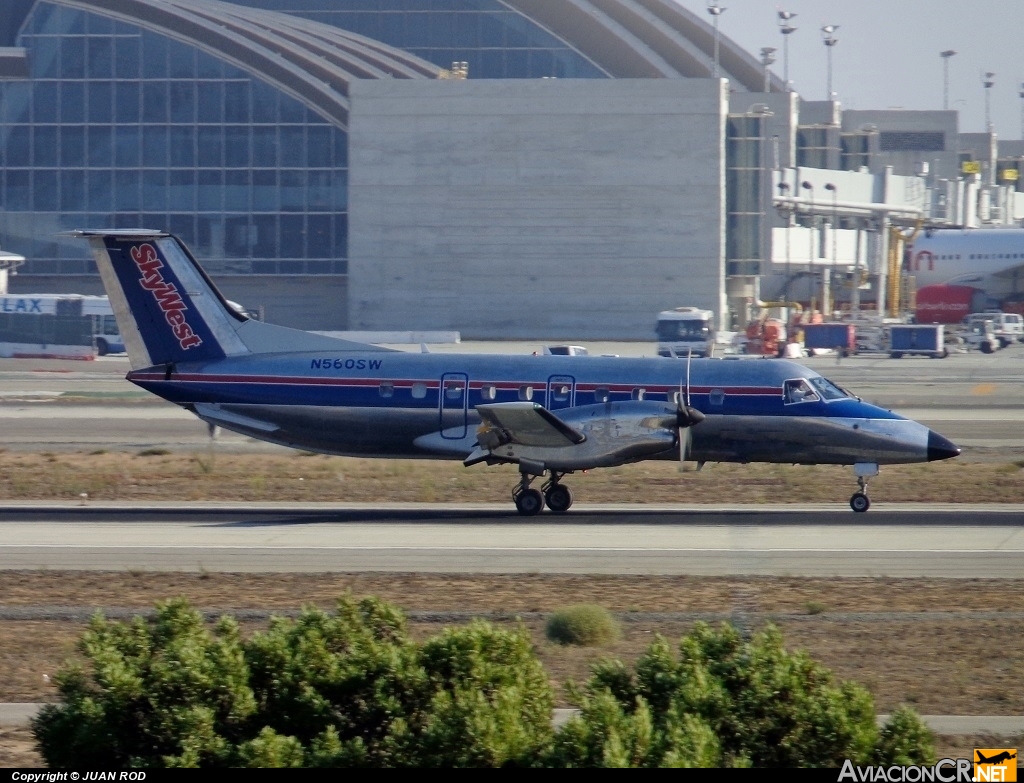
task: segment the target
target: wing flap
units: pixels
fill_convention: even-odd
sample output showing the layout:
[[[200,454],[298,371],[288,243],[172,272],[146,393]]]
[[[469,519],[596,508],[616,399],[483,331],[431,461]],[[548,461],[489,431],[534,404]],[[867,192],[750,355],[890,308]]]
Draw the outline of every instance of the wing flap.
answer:
[[[483,421],[478,437],[481,446],[492,449],[504,443],[516,443],[524,446],[561,447],[582,443],[587,438],[584,434],[570,426],[539,404],[531,402],[514,402],[478,405],[476,409]]]

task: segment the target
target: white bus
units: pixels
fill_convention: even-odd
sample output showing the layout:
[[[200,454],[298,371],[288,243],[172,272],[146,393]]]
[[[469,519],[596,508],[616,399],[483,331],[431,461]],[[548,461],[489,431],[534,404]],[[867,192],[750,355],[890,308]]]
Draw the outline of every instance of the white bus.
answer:
[[[97,354],[101,356],[125,351],[124,343],[107,297],[70,294],[0,294],[0,357],[71,358],[91,358]]]

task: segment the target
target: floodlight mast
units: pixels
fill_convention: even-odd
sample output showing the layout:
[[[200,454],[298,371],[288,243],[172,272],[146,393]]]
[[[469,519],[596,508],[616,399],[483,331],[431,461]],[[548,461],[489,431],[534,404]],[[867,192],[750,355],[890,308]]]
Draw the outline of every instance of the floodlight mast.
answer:
[[[827,53],[827,91],[826,100],[830,101],[834,99],[833,82],[832,51],[838,40],[834,35],[835,31],[838,29],[838,25],[824,25],[821,29],[823,40]]]
[[[985,72],[982,81],[985,92],[985,123],[986,131],[991,133],[993,129],[990,110],[990,99],[991,89],[994,85],[994,78],[996,74],[993,72]]]
[[[760,51],[761,55],[761,60],[764,70],[764,93],[770,92],[770,77],[769,66],[775,62],[775,56],[776,48],[772,47],[762,47]]]
[[[788,37],[797,29],[788,22],[798,14],[794,12],[782,10],[778,10],[777,14],[780,31],[783,36],[783,59],[785,91],[792,91],[792,87],[789,80],[788,61]]]
[[[1021,109],[1021,138],[1024,139],[1024,82],[1022,82],[1020,87],[1019,96],[1022,100]]]
[[[949,49],[940,52],[940,56],[943,60],[944,79],[943,104],[943,111],[948,110],[949,106],[949,59],[958,53],[954,50]]]
[[[713,17],[714,33],[714,50],[713,59],[714,63],[712,76],[719,79],[719,17],[725,12],[726,8],[718,5],[717,0],[708,0],[707,7],[707,12]]]

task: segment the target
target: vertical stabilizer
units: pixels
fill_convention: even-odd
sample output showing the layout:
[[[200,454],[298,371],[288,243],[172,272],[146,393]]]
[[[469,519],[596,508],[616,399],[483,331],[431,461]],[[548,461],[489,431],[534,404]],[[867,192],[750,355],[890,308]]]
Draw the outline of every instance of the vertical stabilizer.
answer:
[[[108,231],[77,231],[73,234],[88,239],[127,349],[133,369],[181,362],[213,360],[250,352],[237,334],[238,323],[247,320],[231,308],[185,248],[175,237],[162,232],[138,230],[112,230]]]
[[[69,235],[88,239],[121,332],[133,369],[198,361],[209,361],[242,354],[305,351],[385,352],[391,349],[339,339],[250,319],[229,304],[180,240],[167,232],[139,229],[118,230],[76,230]]]

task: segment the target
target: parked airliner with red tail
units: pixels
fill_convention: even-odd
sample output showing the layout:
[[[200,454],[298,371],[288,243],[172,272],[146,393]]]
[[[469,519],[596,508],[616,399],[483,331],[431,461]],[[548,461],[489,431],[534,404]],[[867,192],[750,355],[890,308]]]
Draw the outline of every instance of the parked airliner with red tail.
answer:
[[[630,358],[578,356],[475,355],[406,353],[253,321],[229,305],[184,245],[170,233],[142,230],[81,230],[72,233],[89,241],[125,341],[131,364],[128,380],[218,426],[273,443],[331,454],[389,458],[454,458],[469,464],[517,464],[521,476],[511,494],[522,515],[568,511],[574,498],[563,478],[573,472],[651,459],[853,465],[859,487],[849,503],[858,513],[868,510],[867,479],[877,474],[879,465],[948,459],[960,453],[953,443],[923,425],[864,402],[802,365],[782,360]],[[537,478],[545,479],[540,491],[531,485]]]
[[[1024,313],[1024,230],[1011,228],[992,229],[930,229],[918,236],[907,250],[905,257],[905,270],[915,278],[917,289],[917,320],[921,323],[958,323],[968,314],[993,309]]]

